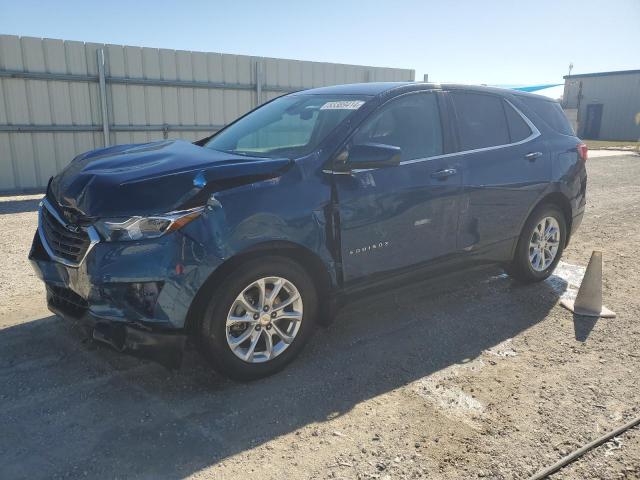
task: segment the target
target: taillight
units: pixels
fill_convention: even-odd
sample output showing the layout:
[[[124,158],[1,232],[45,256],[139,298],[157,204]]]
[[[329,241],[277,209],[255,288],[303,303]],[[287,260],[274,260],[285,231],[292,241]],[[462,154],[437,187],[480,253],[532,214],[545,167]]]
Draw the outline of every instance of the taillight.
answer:
[[[586,144],[585,143],[581,143],[577,145],[577,151],[579,156],[582,161],[586,161],[588,156],[588,148]]]

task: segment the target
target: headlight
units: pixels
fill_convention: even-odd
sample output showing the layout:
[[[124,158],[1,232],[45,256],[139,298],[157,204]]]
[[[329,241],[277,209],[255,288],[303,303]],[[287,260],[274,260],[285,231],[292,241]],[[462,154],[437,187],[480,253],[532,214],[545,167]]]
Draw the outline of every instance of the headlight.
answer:
[[[159,237],[165,234],[181,228],[202,214],[204,207],[199,207],[194,209],[172,212],[165,214],[146,217],[136,216],[128,218],[104,219],[97,221],[94,225],[102,237],[107,241],[126,241],[155,238]]]

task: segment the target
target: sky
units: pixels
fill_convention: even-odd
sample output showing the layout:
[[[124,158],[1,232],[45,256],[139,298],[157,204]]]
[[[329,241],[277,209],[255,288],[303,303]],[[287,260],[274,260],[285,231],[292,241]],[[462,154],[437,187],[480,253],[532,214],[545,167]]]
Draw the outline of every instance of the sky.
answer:
[[[105,1],[81,0],[0,0],[0,34],[7,34],[163,48],[240,54],[415,69],[417,81],[428,73],[430,81],[498,85],[528,85],[540,83],[562,83],[570,62],[574,64],[573,73],[634,69],[640,69],[640,0],[411,0],[379,2],[373,0],[271,1],[243,0],[228,1],[110,0]]]

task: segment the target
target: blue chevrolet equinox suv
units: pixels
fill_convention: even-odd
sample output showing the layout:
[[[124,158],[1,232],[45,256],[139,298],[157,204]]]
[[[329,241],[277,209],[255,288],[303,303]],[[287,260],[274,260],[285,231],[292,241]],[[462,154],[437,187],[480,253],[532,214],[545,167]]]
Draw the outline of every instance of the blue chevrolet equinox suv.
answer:
[[[219,372],[236,379],[255,379],[279,371],[298,354],[318,323],[327,322],[345,298],[390,282],[410,281],[481,263],[499,263],[519,282],[537,282],[551,275],[585,210],[587,148],[575,135],[557,102],[528,93],[484,87],[411,83],[367,83],[320,88],[284,95],[255,109],[212,136],[193,143],[176,140],[103,148],[77,156],[61,173],[51,179],[39,211],[39,222],[29,259],[46,285],[48,306],[55,313],[85,325],[93,337],[123,351],[147,355],[170,366],[179,362],[186,340],[192,337]]]

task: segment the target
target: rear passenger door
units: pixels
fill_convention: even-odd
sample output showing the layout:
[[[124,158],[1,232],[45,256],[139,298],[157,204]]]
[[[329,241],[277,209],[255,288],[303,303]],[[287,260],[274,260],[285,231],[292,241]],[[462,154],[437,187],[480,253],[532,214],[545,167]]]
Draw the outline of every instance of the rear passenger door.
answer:
[[[447,96],[457,133],[458,162],[462,165],[462,188],[458,243],[459,248],[472,252],[483,248],[496,260],[504,260],[510,255],[511,247],[528,212],[548,183],[550,176],[550,159],[545,144],[536,127],[510,102],[501,96],[469,91],[450,91]]]

